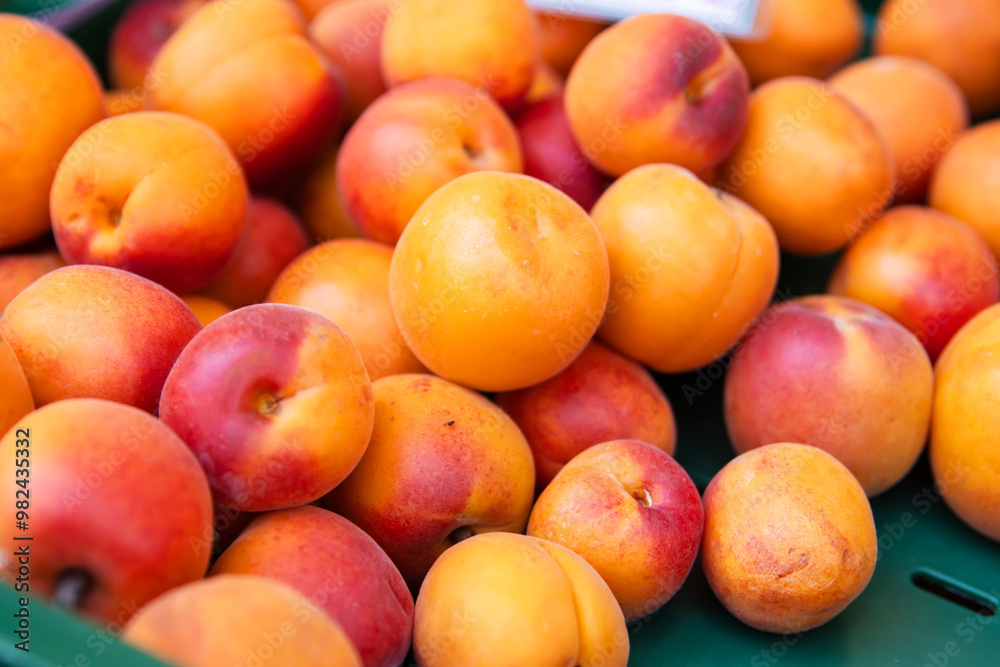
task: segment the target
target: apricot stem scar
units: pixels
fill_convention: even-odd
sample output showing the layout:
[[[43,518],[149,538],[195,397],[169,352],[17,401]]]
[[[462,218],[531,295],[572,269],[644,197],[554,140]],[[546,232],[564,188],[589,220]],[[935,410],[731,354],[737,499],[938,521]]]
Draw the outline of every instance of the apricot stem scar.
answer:
[[[57,606],[65,610],[74,611],[81,608],[93,587],[94,581],[93,576],[86,570],[79,568],[67,568],[58,574],[54,588],[54,600]]]

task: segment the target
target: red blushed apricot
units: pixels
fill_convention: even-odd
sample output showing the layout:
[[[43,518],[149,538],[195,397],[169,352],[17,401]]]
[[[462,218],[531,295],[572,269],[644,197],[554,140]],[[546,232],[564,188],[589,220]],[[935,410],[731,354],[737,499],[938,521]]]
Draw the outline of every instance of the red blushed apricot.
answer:
[[[147,82],[148,70],[162,47],[179,26],[209,0],[141,0],[130,5],[114,27],[108,46],[108,76],[116,87],[130,89],[142,87],[146,82],[151,88],[156,79],[156,71]]]
[[[398,87],[376,101],[349,130],[341,146],[336,166],[337,184],[347,210],[364,236],[389,245],[395,244],[418,208],[435,191],[461,175],[481,171],[520,172],[523,166],[517,132],[507,115],[482,91],[454,79],[434,78],[412,82]]]
[[[607,26],[599,22],[574,18],[565,12],[549,13],[538,11],[535,15],[536,33],[541,57],[560,74],[567,75],[584,48]]]
[[[253,197],[247,207],[246,221],[242,236],[230,260],[220,275],[201,291],[235,309],[240,307],[263,301],[275,280],[284,268],[307,249],[309,242],[302,225],[286,207],[275,200],[263,197]]]
[[[47,273],[15,297],[0,316],[0,332],[15,352],[27,378],[36,405],[41,406],[63,399],[77,397],[101,398],[134,406],[155,414],[162,386],[180,352],[201,328],[197,318],[179,298],[157,284],[125,271],[98,266],[69,266]]]
[[[718,187],[736,195],[766,217],[773,226],[783,250],[800,254],[824,254],[843,247],[880,213],[892,200],[895,175],[892,154],[873,122],[861,111],[826,83],[806,77],[783,77],[769,82],[754,91],[751,97],[748,125],[745,132],[718,172]]]
[[[531,12],[522,0],[406,0],[393,10],[382,37],[382,71],[386,82],[391,86],[427,77],[452,77],[484,90],[505,107],[514,108],[523,100],[531,85],[537,56],[534,27]]]
[[[326,494],[349,474],[364,454],[372,428],[373,412],[370,383],[358,350],[344,332],[326,318],[303,308],[274,304],[258,304],[239,309],[208,325],[182,352],[166,380],[160,400],[160,418],[190,446],[205,469],[218,505],[249,511],[264,511],[306,504]]]
[[[213,2],[201,8],[178,29],[162,49],[151,67],[161,79],[155,87],[149,87],[152,108],[180,113],[198,119],[217,130],[237,156],[254,186],[268,183],[314,158],[337,129],[345,104],[341,73],[307,40],[305,20],[295,6],[282,0],[243,0],[237,3]]]
[[[382,32],[390,16],[389,0],[340,0],[329,5],[319,12],[309,25],[309,36],[326,57],[344,73],[347,101],[347,120],[354,120],[377,98],[387,90],[381,74],[381,54]]]
[[[50,228],[49,193],[58,162],[73,142],[85,129],[106,115],[100,82],[91,64],[77,47],[59,33],[38,22],[7,14],[0,14],[0,88],[3,92],[3,120],[0,124],[0,154],[4,163],[11,165],[0,180],[0,249],[16,246],[44,234]]]
[[[536,486],[540,491],[575,456],[591,446],[614,440],[634,439],[649,443],[672,455],[676,445],[676,428],[670,404],[648,372],[640,365],[595,342],[591,342],[571,365],[552,378],[527,389],[497,394],[496,401],[516,422],[531,446],[536,468]]]
[[[571,131],[565,111],[562,95],[556,95],[530,105],[518,116],[516,126],[520,138],[525,174],[542,180],[564,192],[586,210],[590,210],[599,198],[608,182],[607,178],[593,167],[580,149]]]
[[[704,493],[705,526],[700,555],[705,574],[716,597],[736,618],[756,629],[774,633],[801,633],[826,623],[843,611],[866,587],[874,572],[877,558],[877,536],[871,508],[862,488],[843,465],[821,449],[800,444],[780,443],[762,447],[736,457],[716,475]]]
[[[297,195],[298,210],[312,237],[320,242],[341,238],[355,238],[361,235],[355,222],[346,209],[336,181],[336,168],[339,152],[339,146],[334,146],[326,150],[308,174]]]
[[[596,204],[591,212],[607,248],[611,271],[611,290],[605,320],[597,334],[608,344],[632,358],[663,372],[682,372],[707,364],[726,352],[767,305],[777,280],[778,252],[774,234],[766,220],[740,201],[712,190],[690,172],[678,166],[662,164],[637,168],[616,181]]]
[[[35,253],[13,254],[0,255],[0,313],[15,296],[37,279],[49,272],[67,265],[57,251],[53,249]]]
[[[930,459],[936,483],[935,487],[955,513],[972,528],[994,540],[1000,541],[1000,456],[996,435],[1000,429],[1000,413],[995,406],[1000,384],[1000,305],[995,305],[982,312],[965,325],[951,341],[937,363],[930,451]]]
[[[357,649],[366,667],[397,667],[402,664],[409,649],[412,633],[414,602],[402,577],[389,558],[373,539],[349,521],[333,513],[314,506],[305,506],[265,514],[256,518],[234,543],[217,560],[210,573],[213,578],[229,574],[246,574],[267,576],[288,584],[306,596],[342,626]]]
[[[517,426],[501,409],[480,395],[436,377],[425,375],[397,375],[374,381],[375,423],[366,453],[353,473],[323,501],[325,506],[358,525],[382,547],[415,590],[432,564],[448,547],[476,533],[497,531],[524,532],[533,498],[534,474],[530,450]]]
[[[829,84],[869,116],[883,136],[894,158],[897,180],[893,188],[896,203],[921,202],[925,199],[931,172],[939,160],[957,140],[969,123],[969,112],[961,90],[955,82],[935,67],[914,58],[883,56],[860,61],[842,70],[829,80]]]
[[[203,577],[208,566],[210,550],[197,547],[212,537],[212,506],[206,477],[186,445],[159,420],[133,407],[96,399],[69,399],[44,406],[24,417],[0,440],[0,490],[13,501],[23,475],[14,451],[27,447],[30,466],[30,533],[30,591],[33,596],[58,600],[61,605],[103,625],[124,623],[143,605],[168,590]],[[7,582],[18,576],[17,550],[26,543],[6,536],[0,544],[0,566]],[[100,361],[107,365],[111,360],[104,356]],[[96,347],[89,354],[102,354]]]
[[[6,433],[12,425],[34,409],[34,404],[29,386],[15,354],[4,339],[0,336],[0,435]]]
[[[932,360],[936,359],[953,335],[975,315],[1000,299],[1000,280],[996,260],[987,243],[973,228],[947,215],[931,209],[912,206],[891,209],[871,226],[844,254],[830,282],[829,292],[864,302],[891,316],[917,336]]]
[[[865,304],[838,296],[813,296],[782,303],[766,311],[738,348],[726,377],[724,411],[728,433],[736,451],[741,453],[777,442],[798,442],[818,447],[835,456],[851,471],[869,496],[875,496],[894,485],[911,469],[924,447],[930,422],[933,378],[930,360],[917,338],[890,317]]]
[[[601,33],[587,46],[569,75],[566,86],[566,108],[572,131],[596,168],[616,177],[645,164],[665,162],[677,164],[696,172],[715,167],[730,152],[746,126],[749,83],[746,72],[724,38],[699,22],[679,16],[646,14],[621,22]]]
[[[762,34],[748,40],[730,39],[732,47],[746,67],[752,82],[755,86],[775,78],[794,75],[825,78],[856,55],[861,48],[865,30],[863,10],[856,0],[765,0],[761,5],[760,29]]]
[[[421,206],[402,236],[393,254],[389,278],[392,309],[405,341],[418,359],[437,375],[483,391],[517,390],[544,381],[567,367],[588,343],[601,321],[608,298],[608,254],[593,222],[577,204],[557,189],[527,176],[481,171],[461,177],[438,190]]]
[[[389,274],[393,248],[370,241],[358,239],[344,239],[324,243],[311,249],[292,262],[276,280],[268,295],[268,301],[304,307],[322,315],[341,327],[358,347],[372,381],[385,376],[406,373],[418,373],[427,371],[406,345],[393,316],[389,293]]]
[[[197,294],[181,295],[181,300],[188,306],[198,319],[202,326],[206,326],[232,310],[230,307],[212,298]]]
[[[138,112],[105,119],[82,134],[62,159],[51,190],[52,232],[62,255],[72,263],[98,264],[131,271],[177,292],[193,292],[217,276],[232,256],[244,227],[248,194],[243,174],[225,143],[207,125],[174,113]]]

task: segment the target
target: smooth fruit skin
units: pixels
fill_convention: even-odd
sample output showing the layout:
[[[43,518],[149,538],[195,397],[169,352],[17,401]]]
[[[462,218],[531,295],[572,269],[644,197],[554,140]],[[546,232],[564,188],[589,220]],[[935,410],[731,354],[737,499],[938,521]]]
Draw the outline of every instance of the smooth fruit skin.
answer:
[[[208,484],[199,465],[183,442],[166,426],[147,413],[128,406],[97,399],[71,399],[53,403],[28,414],[0,439],[0,485],[6,498],[15,499],[16,480],[27,477],[15,463],[26,455],[15,456],[16,450],[26,448],[30,471],[30,592],[51,600],[56,582],[66,570],[84,570],[93,580],[78,611],[97,622],[122,624],[151,599],[172,588],[203,577],[208,566],[209,550],[192,547],[212,536],[212,508]],[[6,537],[0,550],[5,577],[18,577],[17,549],[25,544]]]
[[[609,175],[618,176],[649,163],[673,163],[698,172],[715,167],[732,149],[746,125],[749,81],[745,70],[723,37],[704,24],[677,15],[647,14],[625,20],[605,30],[590,43],[574,65],[566,84],[566,110],[574,135],[595,166]]]
[[[393,311],[407,345],[424,365],[436,374],[463,385],[484,391],[508,391],[543,382],[569,365],[590,340],[603,316],[609,292],[608,256],[594,223],[574,201],[554,188],[528,176],[483,172],[464,176],[439,189],[419,209],[395,249],[390,270],[390,294]]]
[[[198,119],[215,129],[235,153],[253,186],[263,185],[304,164],[317,155],[336,130],[343,113],[345,102],[340,72],[307,40],[305,20],[295,6],[282,0],[244,0],[236,4],[218,0],[199,9],[167,41],[151,67],[161,79],[157,86],[150,88],[152,108],[180,113]]]
[[[0,160],[17,168],[6,169],[0,184],[0,249],[13,247],[42,235],[50,228],[49,193],[58,162],[76,138],[88,127],[106,116],[100,81],[91,64],[76,46],[61,34],[41,23],[9,14],[0,14],[0,88],[3,92],[3,122],[0,126]]]
[[[320,157],[310,170],[296,195],[297,208],[312,238],[322,242],[339,238],[355,238],[361,236],[356,223],[347,210],[336,181],[336,167],[339,155],[339,146],[335,145],[327,149]]]
[[[633,439],[647,442],[672,455],[676,444],[676,426],[670,404],[648,371],[640,365],[593,340],[566,369],[548,380],[525,389],[497,394],[496,402],[518,425],[531,447],[536,469],[536,487],[540,492],[570,460],[591,446],[618,439]]]
[[[163,386],[159,416],[192,448],[207,473],[217,503],[245,511],[266,511],[305,504],[320,498],[347,477],[364,453],[372,429],[373,413],[371,386],[358,350],[341,329],[322,316],[302,308],[278,304],[258,304],[236,310],[209,325],[184,349]]]
[[[387,90],[381,71],[381,39],[384,28],[391,14],[390,0],[337,0],[321,10],[309,24],[308,32],[311,39],[328,59],[344,73],[347,102],[347,120],[355,120],[376,99]]]
[[[1000,108],[1000,6],[991,0],[923,0],[915,5],[905,0],[888,0],[881,5],[873,32],[874,39],[873,50],[878,55],[898,55],[919,58],[939,68],[962,87],[974,117],[983,117]]]
[[[271,198],[259,196],[249,200],[243,234],[229,261],[220,274],[201,291],[234,308],[238,308],[264,301],[270,288],[283,270],[294,260],[307,250],[310,242],[300,221],[281,203]]]
[[[130,5],[116,24],[112,32],[108,46],[108,76],[115,87],[129,89],[141,88],[145,85],[151,88],[158,83],[158,73],[148,71],[161,48],[182,23],[205,4],[208,0],[141,0]]]
[[[934,209],[913,206],[893,207],[880,218],[844,253],[830,281],[829,292],[866,303],[891,316],[913,333],[924,346],[932,361],[936,359],[950,339],[976,314],[1000,300],[1000,277],[995,257],[985,240],[972,227]]]
[[[936,379],[930,449],[930,461],[938,489],[951,509],[972,528],[993,540],[1000,541],[1000,449],[997,444],[996,434],[1000,428],[1000,414],[996,409],[996,397],[1000,387],[998,380],[1000,364],[1000,305],[994,305],[973,318],[951,341],[936,364]]]
[[[863,10],[856,0],[768,0],[761,5],[761,22],[764,34],[747,41],[730,39],[732,47],[748,71],[752,83],[756,86],[778,77],[794,75],[807,76],[823,79],[855,56],[861,48],[865,31]]]
[[[769,302],[777,280],[778,249],[772,228],[758,213],[736,199],[707,187],[693,174],[675,165],[657,164],[638,168],[622,177],[606,191],[591,212],[607,248],[611,272],[611,289],[605,320],[598,333],[602,340],[622,353],[661,372],[683,372],[707,364],[725,353],[741,336]]]
[[[715,476],[704,493],[705,529],[700,555],[705,574],[716,597],[737,619],[761,631],[777,633],[801,633],[826,623],[846,608],[866,587],[874,571],[877,557],[877,537],[871,508],[860,485],[843,465],[820,449],[799,444],[780,443],[763,447],[735,458]]]
[[[390,375],[426,372],[425,368],[408,348],[393,317],[389,294],[389,273],[393,248],[372,241],[357,239],[342,239],[319,244],[301,255],[280,274],[268,294],[268,301],[304,307],[322,315],[341,327],[358,347],[371,381]]]
[[[34,405],[29,386],[15,354],[4,339],[0,336],[0,435],[4,434],[18,421],[34,409]]]
[[[376,421],[366,454],[350,476],[324,499],[324,506],[352,521],[375,539],[397,566],[408,584],[415,590],[432,564],[459,536],[490,531],[523,532],[533,500],[534,472],[529,446],[513,421],[485,397],[430,375],[394,375],[373,382]]]
[[[198,294],[190,294],[179,297],[188,306],[195,315],[203,327],[213,322],[222,316],[232,311],[228,306],[212,298]]]
[[[201,329],[200,321],[180,299],[155,283],[121,270],[95,266],[69,266],[47,273],[15,297],[0,316],[0,332],[15,352],[31,388],[35,404],[39,407],[66,398],[100,398],[134,406],[155,414],[164,381],[181,351]]]
[[[414,602],[403,578],[383,550],[363,531],[342,517],[313,505],[267,513],[255,519],[215,563],[210,574],[213,578],[229,574],[253,574],[271,577],[292,586],[339,623],[358,651],[365,667],[397,667],[403,663],[409,649],[412,635]]]
[[[408,0],[398,5],[392,13],[382,35],[382,74],[390,88],[409,81],[430,77],[449,77],[461,80],[486,92],[507,108],[514,108],[522,102],[531,85],[537,53],[532,15],[523,0]]]
[[[181,293],[198,290],[218,275],[229,261],[243,231],[249,194],[244,176],[228,147],[209,126],[181,115],[158,112],[136,112],[106,119],[90,128],[79,137],[60,162],[51,193],[52,227],[60,252],[70,263],[103,265],[128,270]]]
[[[55,249],[36,252],[0,255],[0,313],[12,301],[14,297],[36,280],[47,273],[58,268],[64,267],[66,263]]]
[[[567,75],[582,51],[600,32],[606,28],[605,24],[584,19],[573,18],[565,12],[535,12],[536,31],[539,51],[542,58],[561,75]]]
[[[570,128],[561,93],[529,105],[518,117],[516,125],[524,158],[524,174],[544,181],[567,194],[583,208],[589,212],[607,186],[608,179],[593,167],[580,149]]]
[[[1000,218],[996,213],[1000,208],[1000,191],[992,185],[1000,178],[1000,121],[993,121],[975,126],[963,134],[939,162],[932,177],[928,201],[931,206],[971,225],[986,239],[996,256],[1000,258]]]
[[[718,171],[718,187],[737,196],[765,216],[773,226],[783,250],[806,255],[829,253],[846,245],[890,203],[895,175],[892,156],[887,145],[871,120],[826,83],[806,77],[783,77],[762,85],[751,96],[747,130]]]
[[[777,442],[799,442],[821,448],[836,457],[855,475],[870,498],[897,484],[914,465],[926,442],[931,412],[933,377],[930,360],[917,338],[890,317],[865,304],[838,296],[813,296],[780,303],[765,312],[737,350],[725,380],[724,412],[728,433],[736,451],[741,453]]]
[[[932,170],[970,124],[968,108],[961,90],[956,83],[935,67],[914,58],[891,56],[883,56],[863,60],[843,69],[829,80],[830,85],[869,116],[886,141],[894,159],[896,178],[893,188],[896,203],[920,203],[925,199]]]
[[[431,194],[459,176],[479,171],[522,172],[523,164],[517,133],[512,123],[503,111],[486,93],[460,81],[433,77],[397,87],[373,103],[347,133],[337,157],[337,186],[348,213],[365,237],[393,246],[418,209]]]
[[[572,459],[535,501],[526,534],[562,545],[585,559],[606,582],[620,605],[627,622],[653,614],[681,588],[694,563],[702,537],[704,514],[698,491],[688,475],[670,455],[649,444],[635,440],[618,440],[593,446]]]
[[[419,667],[444,667],[450,665],[474,665],[478,667],[572,665],[583,667],[623,667],[628,664],[629,646],[628,632],[620,610],[605,582],[582,558],[557,544],[521,535],[494,533],[469,538],[445,552],[430,571],[417,599],[414,635],[414,653]]]
[[[229,575],[214,577],[179,588],[160,597],[142,609],[125,629],[124,641],[168,663],[188,667],[218,667],[237,664],[262,664],[295,666],[332,665],[339,667],[362,667],[362,661],[343,628],[290,586],[268,578],[250,575]]]
[[[562,94],[565,86],[565,81],[561,74],[545,61],[539,60],[536,64],[535,73],[531,87],[525,99],[525,105],[530,105],[548,98]]]

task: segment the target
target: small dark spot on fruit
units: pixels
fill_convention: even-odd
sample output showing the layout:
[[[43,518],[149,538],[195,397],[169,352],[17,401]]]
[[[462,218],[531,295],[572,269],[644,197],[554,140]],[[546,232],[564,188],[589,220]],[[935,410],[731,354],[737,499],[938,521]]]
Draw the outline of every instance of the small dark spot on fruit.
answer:
[[[455,424],[455,423],[454,419],[453,421],[450,421],[445,424],[447,426],[451,426]]]

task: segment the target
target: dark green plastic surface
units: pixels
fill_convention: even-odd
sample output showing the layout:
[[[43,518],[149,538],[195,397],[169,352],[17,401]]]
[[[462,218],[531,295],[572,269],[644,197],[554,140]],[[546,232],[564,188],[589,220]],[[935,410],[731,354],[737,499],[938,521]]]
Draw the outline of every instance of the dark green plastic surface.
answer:
[[[846,611],[825,626],[799,636],[770,635],[750,629],[728,614],[711,592],[697,563],[683,589],[658,614],[630,626],[632,665],[650,667],[665,665],[865,665],[966,666],[971,667],[1000,666],[1000,616],[986,616],[914,585],[912,578],[916,574],[975,591],[981,608],[996,609],[1000,595],[1000,545],[976,534],[954,516],[935,492],[925,456],[902,483],[872,502],[879,534],[879,562],[869,587]],[[117,628],[98,629],[34,600],[31,604],[32,634],[30,655],[13,649],[13,617],[18,594],[0,585],[0,665],[15,667],[151,667],[160,664],[111,639]],[[674,407],[679,428],[678,457],[702,491],[712,475],[733,456],[721,417],[724,360],[695,374],[659,378]],[[786,299],[823,291],[835,258],[801,258],[785,255],[777,298]],[[71,33],[103,71],[107,35],[125,3],[120,1]],[[869,12],[877,7],[877,1],[864,2]],[[20,9],[30,0],[16,0]]]

